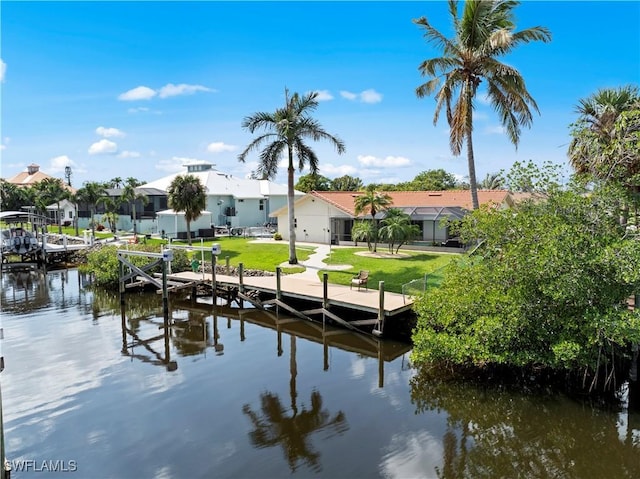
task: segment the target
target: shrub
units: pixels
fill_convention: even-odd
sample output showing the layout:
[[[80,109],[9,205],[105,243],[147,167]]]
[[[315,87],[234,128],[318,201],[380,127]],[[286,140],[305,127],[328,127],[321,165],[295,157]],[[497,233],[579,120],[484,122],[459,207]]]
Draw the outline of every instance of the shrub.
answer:
[[[93,274],[95,284],[100,286],[109,287],[118,287],[119,279],[119,268],[117,254],[118,246],[103,246],[90,252],[87,256],[87,263],[79,268],[84,272]],[[172,271],[184,271],[190,269],[190,262],[186,251],[182,250],[174,250],[174,258],[172,262]],[[160,250],[158,246],[150,245],[130,245],[129,249],[136,251],[155,252],[159,254]],[[140,267],[151,262],[151,258],[135,256],[129,256],[126,260],[136,266]],[[161,267],[159,266],[149,271],[150,274],[161,272]]]
[[[273,238],[274,240],[281,241],[283,239],[281,234],[279,232],[275,232],[277,233],[274,233]]]

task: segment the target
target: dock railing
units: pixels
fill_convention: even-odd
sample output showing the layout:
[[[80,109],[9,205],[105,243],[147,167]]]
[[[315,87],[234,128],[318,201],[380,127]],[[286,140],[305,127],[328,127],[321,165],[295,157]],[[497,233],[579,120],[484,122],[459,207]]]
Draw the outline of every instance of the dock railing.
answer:
[[[413,298],[418,295],[422,294],[427,291],[428,274],[425,274],[423,278],[413,280],[406,283],[402,285],[402,290],[403,300],[406,304],[406,298],[409,297]]]

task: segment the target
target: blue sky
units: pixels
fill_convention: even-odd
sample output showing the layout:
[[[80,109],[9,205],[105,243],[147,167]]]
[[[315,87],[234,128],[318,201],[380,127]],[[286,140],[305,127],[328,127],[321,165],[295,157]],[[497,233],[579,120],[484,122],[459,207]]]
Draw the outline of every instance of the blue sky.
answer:
[[[244,177],[255,167],[256,154],[243,165],[236,158],[254,136],[240,128],[243,117],[258,111],[272,111],[284,103],[284,88],[298,92],[319,91],[321,100],[315,116],[325,129],[345,141],[346,153],[339,156],[327,142],[314,143],[323,175],[332,178],[346,174],[361,177],[365,183],[406,181],[425,170],[441,168],[462,178],[467,175],[466,156],[455,157],[450,153],[445,116],[433,126],[434,99],[417,99],[414,89],[425,81],[416,69],[422,60],[440,55],[411,20],[423,16],[449,37],[451,26],[446,1],[406,2],[16,2],[1,1],[1,177],[10,177],[36,162],[48,174],[62,177],[65,165],[73,167],[72,185],[78,187],[85,181],[105,181],[118,176],[150,181],[179,170],[185,161],[206,160],[224,172]],[[503,60],[519,69],[540,109],[532,128],[523,130],[518,150],[509,142],[491,108],[479,100],[476,106],[474,143],[478,178],[509,167],[516,161],[552,162],[565,165],[570,123],[576,119],[574,109],[579,100],[602,88],[640,82],[640,2],[558,2],[524,1],[517,8],[518,29],[542,25],[551,30],[553,42],[526,44]],[[276,180],[285,182],[284,169]]]

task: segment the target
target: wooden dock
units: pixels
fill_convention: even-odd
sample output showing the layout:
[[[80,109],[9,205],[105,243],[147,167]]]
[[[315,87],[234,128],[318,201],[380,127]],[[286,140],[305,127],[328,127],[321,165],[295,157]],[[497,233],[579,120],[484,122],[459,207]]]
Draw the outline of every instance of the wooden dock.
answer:
[[[381,290],[351,288],[347,286],[319,282],[288,275],[241,277],[215,274],[216,289],[235,290],[238,298],[249,302],[258,308],[263,309],[274,306],[303,319],[312,320],[317,317],[322,317],[323,323],[327,318],[342,326],[362,331],[362,327],[373,326],[372,334],[382,335],[385,320],[403,315],[412,311],[413,299],[397,293],[385,292],[383,284]],[[174,284],[182,282],[186,285],[205,283],[211,285],[213,280],[209,274],[209,280],[202,273],[188,272],[167,274],[167,281]],[[291,306],[291,300],[313,305],[310,309],[302,309],[298,306]],[[352,318],[355,312],[364,319]]]
[[[128,287],[152,284],[163,296],[163,310],[168,313],[168,297],[171,292],[191,288],[191,296],[195,299],[197,286],[205,284],[211,287],[213,300],[217,305],[218,297],[226,298],[228,305],[235,300],[241,308],[244,300],[261,310],[275,310],[277,315],[281,310],[304,320],[320,321],[324,324],[335,324],[354,330],[381,336],[387,320],[396,318],[401,321],[401,315],[408,315],[412,309],[413,299],[402,294],[384,292],[384,281],[380,281],[377,290],[329,284],[326,272],[321,282],[296,275],[283,275],[278,266],[275,276],[244,276],[242,263],[238,269],[238,276],[219,274],[215,268],[215,255],[210,274],[189,271],[172,273],[167,266],[172,258],[172,252],[168,250],[158,253],[118,250],[121,303],[124,304],[124,293]],[[128,256],[146,256],[151,262],[143,266],[136,266],[128,260]],[[151,270],[160,264],[163,272],[150,274]]]

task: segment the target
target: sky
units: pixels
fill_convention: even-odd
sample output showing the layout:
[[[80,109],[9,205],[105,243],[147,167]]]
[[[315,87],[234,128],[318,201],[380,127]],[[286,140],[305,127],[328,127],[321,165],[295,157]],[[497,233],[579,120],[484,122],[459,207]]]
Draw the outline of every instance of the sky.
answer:
[[[47,174],[63,178],[65,166],[72,167],[72,185],[130,177],[149,182],[184,169],[184,163],[208,161],[225,173],[245,178],[257,167],[257,152],[240,164],[237,156],[255,136],[241,127],[243,118],[259,111],[271,112],[284,104],[285,92],[318,92],[319,105],[313,115],[328,132],[344,140],[346,152],[340,156],[328,141],[310,143],[320,160],[320,174],[332,179],[346,174],[361,178],[365,184],[407,182],[423,171],[441,168],[462,179],[468,175],[466,154],[456,157],[451,153],[445,114],[434,126],[435,99],[417,97],[414,89],[426,81],[417,70],[421,61],[441,55],[411,20],[424,16],[446,37],[452,35],[451,19],[445,1],[267,2],[18,2],[0,1],[0,156],[0,177],[9,178],[35,162]],[[523,129],[517,150],[509,140],[481,89],[476,102],[474,116],[474,148],[478,180],[512,166],[515,161],[560,164],[569,175],[566,153],[578,102],[600,89],[640,83],[640,2],[524,1],[516,8],[517,30],[543,25],[551,31],[553,41],[525,44],[501,60],[519,70],[541,113],[535,113],[532,127]],[[282,167],[275,181],[286,183],[286,171]]]

